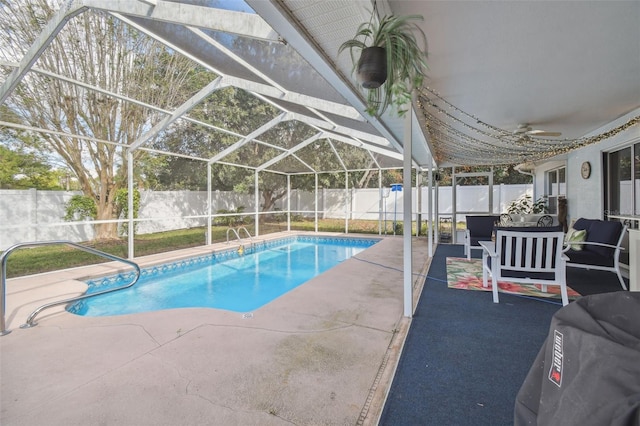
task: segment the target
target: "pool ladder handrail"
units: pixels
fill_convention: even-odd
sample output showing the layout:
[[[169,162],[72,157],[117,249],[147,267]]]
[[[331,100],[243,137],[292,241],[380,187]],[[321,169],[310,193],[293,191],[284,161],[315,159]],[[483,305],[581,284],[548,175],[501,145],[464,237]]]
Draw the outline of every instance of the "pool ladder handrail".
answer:
[[[253,243],[253,240],[251,235],[247,229],[247,228],[243,226],[238,228],[238,231],[242,231],[244,230],[248,237],[250,242]]]
[[[135,271],[135,279],[126,285],[97,292],[66,299],[41,305],[32,312],[28,317],[26,323],[20,326],[20,328],[29,328],[38,324],[34,322],[36,316],[43,310],[51,307],[73,302],[84,299],[128,288],[134,285],[140,277],[141,271],[138,264],[130,260],[126,259],[66,240],[55,240],[51,241],[44,241],[21,243],[12,246],[2,253],[0,259],[0,337],[10,333],[12,331],[6,329],[5,308],[6,310],[6,265],[8,256],[15,250],[19,248],[47,245],[57,245],[64,244],[115,261],[119,261],[127,264],[133,267]]]
[[[236,237],[236,238],[240,243],[242,245],[244,244],[243,240],[240,236],[238,231],[242,231],[244,230],[247,235],[249,239],[250,243],[254,243],[251,235],[247,229],[247,228],[243,226],[236,229],[231,227],[227,229],[226,235],[227,239],[227,243],[228,245],[230,241],[229,238],[229,233],[231,230]]]

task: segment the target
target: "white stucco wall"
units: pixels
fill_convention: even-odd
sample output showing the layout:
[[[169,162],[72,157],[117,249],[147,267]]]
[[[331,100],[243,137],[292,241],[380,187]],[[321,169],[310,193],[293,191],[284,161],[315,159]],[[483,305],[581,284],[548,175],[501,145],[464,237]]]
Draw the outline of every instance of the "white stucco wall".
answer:
[[[571,152],[560,158],[552,159],[539,165],[535,169],[535,190],[536,198],[544,194],[544,172],[562,165],[566,165],[568,213],[569,221],[582,217],[597,219],[604,219],[604,190],[602,152],[613,151],[626,147],[634,143],[640,142],[640,126],[636,125],[615,136],[597,143]],[[623,124],[640,114],[640,108],[605,126],[594,131],[586,136],[598,135]],[[592,171],[588,179],[581,178],[581,164],[586,161],[590,162]]]

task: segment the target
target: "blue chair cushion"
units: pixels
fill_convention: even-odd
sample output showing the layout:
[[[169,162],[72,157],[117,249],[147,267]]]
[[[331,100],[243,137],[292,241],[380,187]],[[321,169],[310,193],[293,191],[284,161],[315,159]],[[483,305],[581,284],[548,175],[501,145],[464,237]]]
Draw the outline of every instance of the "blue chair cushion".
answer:
[[[550,272],[534,272],[512,271],[505,271],[504,268],[502,273],[503,279],[514,278],[529,278],[532,280],[532,284],[535,284],[535,279],[541,280],[545,280],[549,281],[555,279],[555,274]],[[488,256],[487,261],[487,265],[491,270],[491,262],[492,258]]]
[[[587,231],[586,242],[593,242],[616,245],[619,239],[623,226],[620,222],[596,220],[592,222],[588,230]],[[611,257],[614,255],[614,249],[607,247],[585,245],[585,251],[591,251],[602,256]]]
[[[588,231],[591,226],[593,222],[598,222],[598,220],[594,219],[579,218],[574,224],[573,227],[576,230],[586,230]]]
[[[492,235],[495,222],[499,221],[500,217],[499,215],[479,215],[475,216],[469,215],[466,218],[466,226],[469,232],[470,238],[470,244],[473,246],[479,246],[478,241],[487,241],[491,240]]]
[[[503,278],[529,278],[532,280],[532,284],[535,284],[535,279],[551,281],[555,279],[555,273],[532,272],[510,271],[503,271]]]
[[[572,263],[589,265],[610,267],[614,267],[614,260],[613,256],[603,256],[593,251],[586,250],[582,250],[578,251],[570,249],[564,253],[570,258],[568,262]]]

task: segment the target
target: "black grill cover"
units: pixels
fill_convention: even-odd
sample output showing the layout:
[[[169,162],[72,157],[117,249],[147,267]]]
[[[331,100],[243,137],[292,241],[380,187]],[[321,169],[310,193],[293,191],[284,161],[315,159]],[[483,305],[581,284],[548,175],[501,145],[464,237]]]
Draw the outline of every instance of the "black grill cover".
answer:
[[[516,398],[514,418],[514,425],[576,425],[585,426],[590,425],[605,426],[640,425],[640,292],[617,292],[582,297],[557,311],[552,318],[549,333]]]

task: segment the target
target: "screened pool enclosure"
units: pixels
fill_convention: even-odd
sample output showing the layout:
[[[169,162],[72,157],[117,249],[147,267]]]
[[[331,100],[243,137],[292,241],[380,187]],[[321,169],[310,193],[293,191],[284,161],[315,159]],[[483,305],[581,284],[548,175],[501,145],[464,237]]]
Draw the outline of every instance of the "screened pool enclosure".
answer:
[[[138,223],[167,220],[166,210],[150,217],[136,217],[136,191],[154,189],[189,190],[195,186],[207,197],[187,219],[206,227],[206,245],[212,241],[212,224],[241,207],[232,201],[222,209],[212,202],[217,190],[228,190],[253,200],[243,205],[242,216],[250,217],[254,236],[262,234],[263,217],[285,214],[288,230],[292,214],[291,201],[293,190],[305,190],[313,199],[304,211],[294,212],[317,221],[322,213],[318,194],[329,189],[343,191],[337,198],[344,211],[344,231],[348,231],[350,191],[357,186],[376,190],[378,219],[382,224],[391,184],[401,184],[406,188],[427,185],[434,165],[416,115],[372,117],[365,113],[364,96],[351,76],[344,75],[318,55],[312,41],[293,31],[289,21],[283,21],[277,32],[246,3],[238,1],[84,0],[70,1],[24,0],[2,5],[2,18],[9,30],[3,34],[0,67],[0,97],[3,107],[0,127],[14,138],[35,137],[40,148],[69,168],[69,177],[85,197],[95,200],[96,212],[91,221],[75,216],[74,223],[95,227],[97,238],[111,238],[124,226],[128,231],[128,258],[135,258],[135,230]],[[412,316],[411,236],[404,232],[404,292],[405,316]],[[345,4],[356,12],[345,15],[355,27],[369,14],[367,1]],[[412,223],[412,191],[404,191],[399,222]],[[61,220],[40,226],[68,227],[72,224]],[[346,54],[338,60],[343,64],[351,60]],[[188,180],[199,175],[199,185]],[[423,203],[432,206],[431,197]]]

